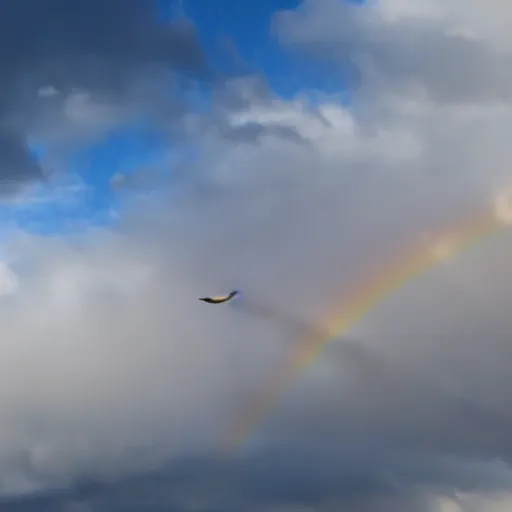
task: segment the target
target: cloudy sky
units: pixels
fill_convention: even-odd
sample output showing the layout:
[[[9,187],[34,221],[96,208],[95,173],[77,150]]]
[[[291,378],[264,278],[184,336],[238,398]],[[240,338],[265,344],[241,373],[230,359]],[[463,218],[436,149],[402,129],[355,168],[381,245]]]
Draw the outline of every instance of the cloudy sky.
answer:
[[[239,445],[225,451],[225,441],[266,384],[291,358],[309,326],[321,332],[345,291],[365,284],[374,271],[419,241],[443,256],[450,242],[432,235],[494,208],[497,195],[506,214],[512,183],[512,65],[511,4],[501,0],[253,0],[45,0],[0,0],[0,326],[0,509],[17,512],[189,511],[504,512],[512,509],[512,398],[511,236],[506,228],[441,262],[378,303],[352,329],[334,337],[316,362],[289,382]],[[200,296],[233,290],[242,289],[241,301],[217,308],[197,301]]]

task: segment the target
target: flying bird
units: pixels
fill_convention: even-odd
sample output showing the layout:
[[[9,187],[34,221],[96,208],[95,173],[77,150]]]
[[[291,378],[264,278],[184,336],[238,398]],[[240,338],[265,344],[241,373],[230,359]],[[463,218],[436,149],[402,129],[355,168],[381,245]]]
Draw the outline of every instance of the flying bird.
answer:
[[[219,304],[227,302],[234,298],[239,292],[237,290],[233,290],[229,295],[225,296],[205,297],[199,298],[199,300],[212,304]]]

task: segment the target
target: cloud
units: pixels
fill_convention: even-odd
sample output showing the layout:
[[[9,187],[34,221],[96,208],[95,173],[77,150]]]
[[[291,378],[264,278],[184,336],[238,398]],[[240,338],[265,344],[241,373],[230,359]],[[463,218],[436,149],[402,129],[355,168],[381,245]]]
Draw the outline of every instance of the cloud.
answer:
[[[90,2],[51,0],[44,8],[25,1],[10,3],[4,7],[0,24],[2,55],[0,70],[2,81],[0,88],[0,178],[4,195],[11,193],[26,182],[42,178],[45,172],[29,151],[27,141],[29,137],[41,139],[50,147],[57,145],[62,153],[62,142],[101,136],[105,130],[132,115],[155,115],[156,111],[167,123],[180,114],[179,90],[187,80],[210,80],[208,65],[191,23],[183,19],[164,22],[158,18],[156,3],[134,0],[121,1],[115,0]],[[173,88],[176,94],[169,94]]]
[[[217,450],[232,425],[265,381],[287,360],[302,334],[302,324],[322,325],[326,312],[355,283],[365,282],[374,268],[435,227],[495,206],[496,191],[509,191],[512,154],[507,140],[512,111],[507,95],[493,96],[484,78],[459,92],[445,80],[449,60],[425,73],[413,58],[401,77],[402,52],[397,43],[407,34],[410,50],[431,52],[433,37],[450,25],[463,25],[479,37],[471,40],[483,52],[496,52],[496,60],[508,52],[506,37],[496,38],[486,25],[491,17],[472,18],[435,1],[406,3],[389,0],[353,11],[324,0],[278,16],[277,28],[290,43],[318,52],[316,42],[329,35],[328,48],[339,48],[338,35],[327,30],[331,21],[346,12],[347,27],[340,26],[342,37],[367,52],[371,33],[384,39],[378,74],[390,80],[383,84],[363,72],[361,93],[351,107],[326,94],[313,104],[303,97],[281,100],[255,78],[238,79],[219,91],[211,114],[186,112],[179,127],[194,144],[194,158],[175,156],[174,183],[161,187],[160,196],[136,197],[116,228],[50,238],[19,233],[4,247],[5,275],[16,274],[17,290],[1,298],[0,320],[4,342],[0,345],[0,491],[9,510],[127,510],[131,505],[155,510],[496,510],[510,502],[510,246],[508,231],[424,274],[372,310],[349,335],[333,341],[312,367],[287,389],[245,445],[227,458]],[[257,307],[212,307],[199,302],[196,297],[240,287],[246,298],[274,315],[260,315]],[[454,68],[467,65],[456,51],[439,52],[452,61]],[[225,134],[256,132],[242,143]],[[505,75],[485,75],[505,90]],[[435,43],[453,45],[450,36]]]
[[[41,170],[35,156],[31,153],[21,135],[17,133],[13,133],[9,130],[1,130],[0,135],[0,167],[2,187],[2,193],[10,195],[17,192],[20,186],[26,182],[41,178]]]
[[[512,45],[509,40],[496,47],[496,35],[489,32],[490,26],[501,28],[501,17],[506,16],[509,8],[499,1],[483,9],[474,2],[469,3],[451,2],[447,6],[435,1],[422,4],[413,1],[407,7],[401,2],[371,2],[367,9],[335,0],[317,2],[305,0],[296,11],[280,12],[275,21],[275,31],[283,42],[314,56],[335,63],[351,61],[357,66],[363,89],[371,88],[369,94],[374,94],[375,88],[384,89],[393,94],[407,94],[408,89],[424,92],[438,101],[456,103],[509,100],[512,81],[510,66],[512,55]],[[485,17],[480,21],[475,13],[483,11]]]

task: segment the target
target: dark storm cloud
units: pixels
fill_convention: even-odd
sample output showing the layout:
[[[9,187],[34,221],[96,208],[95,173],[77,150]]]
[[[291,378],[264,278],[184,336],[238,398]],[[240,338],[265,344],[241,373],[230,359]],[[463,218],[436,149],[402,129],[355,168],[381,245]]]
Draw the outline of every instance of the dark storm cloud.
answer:
[[[171,71],[194,78],[203,78],[207,72],[205,59],[192,24],[184,19],[165,23],[159,20],[155,2],[147,0],[50,0],[43,2],[2,0],[0,23],[0,187],[4,193],[13,189],[13,182],[24,182],[41,176],[42,171],[30,153],[24,140],[34,120],[48,114],[48,109],[61,108],[67,94],[75,90],[87,91],[93,97],[100,97],[104,100],[118,100],[126,96],[137,81],[143,79],[148,82],[157,77],[162,78]],[[60,93],[49,101],[46,92],[51,90]]]
[[[362,475],[354,475],[340,482],[329,466],[309,465],[305,460],[281,459],[277,456],[261,458],[243,466],[239,464],[216,460],[203,460],[180,462],[171,469],[113,483],[85,483],[70,490],[25,498],[2,501],[0,505],[14,512],[30,512],[76,510],[103,512],[139,510],[170,511],[194,510],[207,512],[251,510],[276,511],[288,506],[293,510],[301,510],[305,507],[315,507],[322,511],[324,505],[336,503],[348,511],[380,511],[387,501],[394,499],[398,503],[396,490],[388,483]],[[401,496],[401,504],[414,502],[416,510],[421,510],[421,496]]]
[[[25,141],[20,134],[7,129],[0,129],[0,194],[6,194],[15,193],[19,188],[21,182],[37,179],[41,176],[41,171],[37,159],[28,149]]]

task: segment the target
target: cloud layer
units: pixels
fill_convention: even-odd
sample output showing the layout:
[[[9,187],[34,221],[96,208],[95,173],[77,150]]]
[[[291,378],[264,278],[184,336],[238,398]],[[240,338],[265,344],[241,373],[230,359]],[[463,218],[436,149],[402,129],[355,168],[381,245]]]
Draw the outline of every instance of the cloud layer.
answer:
[[[195,158],[176,162],[174,183],[158,199],[138,197],[116,230],[93,230],[79,237],[45,238],[19,233],[4,250],[10,269],[18,276],[16,293],[2,297],[0,316],[4,341],[0,346],[0,490],[12,510],[124,510],[139,505],[164,510],[299,510],[398,511],[501,510],[511,488],[510,397],[510,237],[507,231],[416,280],[370,313],[351,334],[332,343],[317,363],[291,386],[244,447],[227,459],[217,450],[238,415],[269,376],[288,358],[302,331],[290,317],[314,325],[349,285],[364,280],[383,260],[430,229],[492,206],[495,191],[509,186],[512,157],[507,131],[512,119],[506,68],[512,45],[500,23],[507,8],[490,3],[480,16],[481,3],[386,0],[358,8],[329,0],[305,1],[297,10],[277,14],[273,27],[291,49],[330,60],[334,71],[352,57],[361,77],[351,107],[344,107],[337,96],[324,96],[313,105],[302,97],[284,101],[261,87],[262,79],[237,79],[223,89],[211,114],[184,113],[179,127],[198,148]],[[102,11],[118,4],[89,2],[85,13],[62,24],[74,37],[64,49],[61,41],[50,39],[46,47],[19,45],[20,65],[10,64],[5,92],[36,63],[79,61],[93,50],[131,85],[147,59],[203,71],[203,60],[190,34],[157,29],[138,10],[139,2],[126,2],[126,21]],[[97,74],[44,75],[37,70],[34,92],[44,85],[82,87],[92,95],[100,93],[106,109],[115,108],[120,89],[111,76],[96,82]],[[240,287],[247,299],[275,311],[274,321],[243,307],[209,307],[196,297]],[[95,39],[75,24],[101,13],[106,22]],[[124,53],[133,34],[152,34],[151,41]],[[119,41],[106,37],[115,27]],[[6,267],[6,284],[14,282]]]

